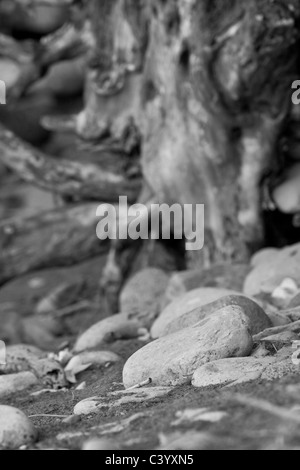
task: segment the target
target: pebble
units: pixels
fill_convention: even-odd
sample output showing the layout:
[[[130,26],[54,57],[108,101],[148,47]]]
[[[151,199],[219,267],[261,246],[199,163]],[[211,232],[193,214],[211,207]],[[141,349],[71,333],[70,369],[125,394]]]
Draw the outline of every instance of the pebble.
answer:
[[[21,373],[5,375],[0,375],[0,399],[8,397],[16,393],[27,390],[34,386],[39,384],[39,381],[35,375],[31,372],[19,372]]]
[[[258,296],[262,294],[267,294],[271,295],[278,286],[287,278],[293,279],[297,285],[300,285],[300,244],[296,244],[280,250],[278,254],[271,259],[262,263],[255,267],[247,277],[244,284],[244,294],[248,296]]]
[[[200,306],[189,312],[185,313],[185,308],[184,306],[182,315],[174,303],[168,307],[165,310],[154,324],[151,332],[152,338],[157,338],[168,335],[187,327],[193,326],[201,320],[214,314],[226,307],[239,307],[241,311],[247,319],[250,331],[254,335],[272,326],[269,318],[257,303],[241,295],[228,295],[206,305]],[[172,306],[174,306],[174,313],[172,316]],[[179,302],[182,305],[181,299]]]
[[[74,409],[74,415],[81,416],[86,415],[97,414],[101,408],[102,408],[107,405],[103,405],[102,399],[98,397],[91,397],[81,401],[77,404],[76,405]]]
[[[78,338],[74,347],[74,352],[79,353],[88,350],[95,349],[105,344],[121,339],[139,338],[141,331],[141,324],[135,320],[130,320],[126,314],[118,314],[98,322],[86,331]]]
[[[235,358],[225,359],[209,363],[202,366],[196,370],[193,376],[192,383],[193,387],[202,388],[224,386],[228,385],[233,386],[239,384],[244,384],[259,379],[264,371],[274,360],[273,358],[264,358],[258,359],[251,357],[249,358]]]
[[[17,449],[21,447],[26,445],[31,444],[37,439],[37,432],[32,424],[25,414],[19,410],[15,408],[8,406],[0,405],[0,448],[7,449]]]
[[[243,357],[251,354],[253,344],[251,335],[248,330],[247,320],[238,307],[225,307],[223,310],[201,321],[196,325],[159,339],[138,350],[125,364],[123,372],[123,382],[126,389],[151,378],[153,386],[174,386],[189,383],[195,370],[206,363],[229,357]]]
[[[240,293],[225,289],[211,288],[198,288],[190,291],[176,299],[163,310],[153,325],[151,331],[152,338],[157,338],[161,336],[161,331],[170,323],[185,314],[192,311],[197,308],[211,303],[223,297],[231,295],[240,295]]]
[[[150,268],[138,272],[135,276],[132,277],[122,290],[120,298],[120,308],[122,313],[130,314],[130,318],[135,319],[136,317],[143,327],[149,328],[160,312],[162,299],[164,295],[170,278],[161,269]]]

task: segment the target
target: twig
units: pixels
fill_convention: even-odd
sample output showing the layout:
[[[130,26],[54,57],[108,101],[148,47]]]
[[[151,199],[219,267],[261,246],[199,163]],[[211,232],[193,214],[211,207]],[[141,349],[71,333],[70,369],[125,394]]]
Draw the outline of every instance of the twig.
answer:
[[[67,418],[71,415],[60,415],[44,414],[35,414],[37,415],[32,415],[28,417],[31,418],[42,417],[51,418]]]

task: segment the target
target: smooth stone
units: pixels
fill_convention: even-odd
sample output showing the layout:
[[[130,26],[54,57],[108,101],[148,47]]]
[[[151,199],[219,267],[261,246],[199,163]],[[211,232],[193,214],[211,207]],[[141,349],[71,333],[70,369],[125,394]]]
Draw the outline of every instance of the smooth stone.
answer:
[[[37,438],[37,432],[32,424],[25,414],[19,410],[15,408],[8,406],[0,405],[0,448],[7,449],[17,449],[22,446],[30,444],[34,442]]]
[[[283,326],[287,325],[291,323],[291,320],[286,316],[281,313],[278,312],[278,313],[274,311],[275,312],[267,312],[267,315],[269,318],[273,327]],[[299,318],[297,319],[300,319],[300,315],[299,313]]]
[[[272,303],[273,304],[279,308],[283,309],[287,308],[291,301],[299,290],[299,287],[293,279],[287,278],[282,281],[282,282],[272,293],[271,297]]]
[[[266,248],[259,251],[254,255],[253,256],[251,260],[251,265],[252,267],[256,267],[262,264],[266,264],[271,261],[272,262],[280,252],[280,250],[275,248]]]
[[[162,299],[165,293],[169,281],[169,277],[161,269],[150,268],[140,271],[130,279],[123,289],[120,296],[120,309],[122,313],[130,314],[130,319],[137,319],[144,327],[149,328],[160,313]]]
[[[170,323],[185,314],[194,310],[195,309],[211,303],[223,297],[231,295],[239,295],[241,294],[227,289],[209,288],[200,288],[189,291],[177,298],[164,309],[154,323],[151,330],[151,336],[155,339],[161,337],[161,331]]]
[[[78,353],[98,348],[104,344],[110,343],[119,339],[124,339],[137,338],[140,334],[141,324],[135,320],[130,320],[127,314],[119,314],[107,318],[97,323],[84,332],[77,340],[74,347],[74,352]]]
[[[262,263],[255,267],[247,277],[244,284],[244,294],[248,296],[258,296],[262,294],[272,294],[277,287],[287,278],[293,279],[297,285],[300,285],[300,243],[283,249],[275,256],[267,262]]]
[[[74,408],[74,415],[81,416],[85,416],[95,414],[97,414],[102,407],[103,409],[103,406],[102,399],[98,397],[90,397],[79,402]]]
[[[19,373],[0,376],[0,399],[8,397],[16,393],[24,391],[40,383],[38,379],[32,372],[21,372]]]
[[[151,379],[153,386],[174,386],[189,383],[195,370],[206,363],[229,357],[241,357],[250,355],[253,344],[252,338],[249,332],[247,320],[239,307],[226,307],[221,311],[201,321],[196,325],[152,342],[136,352],[125,364],[123,372],[123,381],[126,389]]]
[[[287,308],[289,309],[293,309],[299,307],[300,307],[300,292],[298,292],[291,300]]]
[[[192,383],[193,386],[199,388],[215,387],[220,386],[233,386],[237,384],[246,383],[259,379],[264,371],[275,359],[269,358],[264,358],[258,359],[251,357],[247,358],[233,358],[220,360],[206,364],[196,370],[193,376]]]
[[[162,314],[153,326],[151,333],[152,337],[155,338],[162,337],[176,332],[184,328],[189,327],[194,325],[203,319],[222,310],[226,307],[239,307],[247,319],[250,332],[254,335],[272,326],[270,320],[260,306],[250,299],[243,296],[235,295],[228,295],[206,305],[197,308],[187,313],[180,315],[176,313],[171,320],[171,307],[166,309],[168,314]]]
[[[235,265],[217,265],[207,269],[182,271],[174,274],[170,279],[166,292],[165,299],[165,306],[174,300],[187,292],[200,288],[206,288],[211,287],[223,289],[227,289],[242,293],[244,281],[251,270],[250,266],[246,264],[237,264]]]

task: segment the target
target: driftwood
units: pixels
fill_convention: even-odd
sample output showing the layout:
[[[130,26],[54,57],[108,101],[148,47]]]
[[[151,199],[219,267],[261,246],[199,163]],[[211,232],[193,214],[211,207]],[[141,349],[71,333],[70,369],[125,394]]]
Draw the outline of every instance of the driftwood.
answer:
[[[101,163],[97,164],[88,164],[85,162],[74,162],[67,160],[57,160],[46,155],[15,137],[13,133],[0,126],[0,162],[18,174],[20,178],[39,187],[44,189],[78,201],[82,200],[99,201],[118,201],[119,195],[127,196],[130,201],[134,201],[137,197],[140,191],[141,181],[139,178],[128,179],[126,174],[116,174],[111,171],[107,171],[101,168]]]
[[[86,204],[78,206],[63,208],[28,218],[4,221],[0,225],[0,285],[13,278],[32,271],[52,267],[69,266],[106,252],[109,247],[108,242],[99,240],[96,236],[96,227],[97,223],[96,212],[97,204]]]

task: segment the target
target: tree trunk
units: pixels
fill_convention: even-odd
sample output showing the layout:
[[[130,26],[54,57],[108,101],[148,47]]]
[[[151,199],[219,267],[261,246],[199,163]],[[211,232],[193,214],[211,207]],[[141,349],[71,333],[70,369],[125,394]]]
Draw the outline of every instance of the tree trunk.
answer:
[[[117,202],[120,194],[128,197],[129,201],[135,201],[139,193],[141,186],[141,181],[139,177],[129,178],[124,167],[122,172],[117,162],[117,171],[113,171],[111,163],[107,162],[107,158],[102,159],[104,164],[101,165],[101,151],[97,162],[78,161],[60,160],[45,155],[40,151],[23,142],[15,136],[11,132],[0,125],[0,161],[20,176],[20,178],[41,188],[61,195],[76,201],[85,200],[92,200],[100,202],[107,201]],[[116,157],[111,156],[110,161],[116,160]]]
[[[78,131],[85,137],[98,136],[108,131],[117,138],[130,126],[137,129],[142,139],[142,160],[144,177],[159,202],[186,204],[205,203],[206,259],[210,262],[227,262],[245,260],[254,249],[263,243],[261,188],[262,179],[275,168],[277,156],[276,145],[291,106],[291,83],[297,75],[300,6],[298,0],[291,0],[287,6],[286,0],[135,0],[91,0],[91,9],[97,46],[90,67],[85,110]]]

